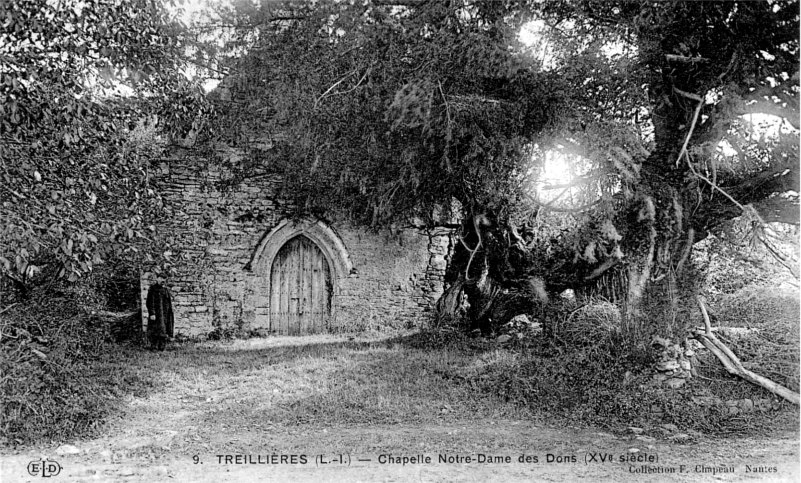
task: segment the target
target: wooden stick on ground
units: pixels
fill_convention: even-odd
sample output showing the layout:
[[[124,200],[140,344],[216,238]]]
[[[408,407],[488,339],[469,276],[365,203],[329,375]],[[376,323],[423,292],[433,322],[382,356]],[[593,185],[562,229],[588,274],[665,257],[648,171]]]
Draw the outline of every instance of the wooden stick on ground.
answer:
[[[729,373],[736,375],[752,383],[762,387],[775,394],[799,406],[799,394],[798,394],[783,386],[753,372],[745,368],[737,356],[724,344],[715,336],[711,329],[711,325],[703,297],[698,296],[697,301],[703,315],[705,324],[705,331],[696,330],[694,336],[698,340],[719,359]]]
[[[17,305],[19,304],[17,303],[13,303],[9,305],[0,310],[0,314],[1,314],[7,311]]]

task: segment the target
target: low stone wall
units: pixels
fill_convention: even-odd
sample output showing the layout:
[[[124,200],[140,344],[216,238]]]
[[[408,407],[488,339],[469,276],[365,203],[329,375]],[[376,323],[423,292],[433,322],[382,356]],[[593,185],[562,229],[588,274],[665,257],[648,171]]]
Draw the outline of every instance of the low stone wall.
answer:
[[[701,343],[694,339],[687,339],[681,344],[673,344],[669,339],[655,338],[654,344],[660,352],[658,361],[655,366],[655,373],[653,377],[655,382],[669,389],[678,389],[682,387],[691,379],[697,375],[695,368],[699,362],[697,356],[698,352],[706,350]],[[726,411],[730,415],[775,409],[780,406],[777,402],[769,398],[753,399],[725,399],[713,396],[692,396],[692,402],[700,406],[716,406]]]
[[[777,401],[767,398],[747,399],[735,399],[725,400],[719,397],[707,396],[698,396],[692,398],[693,403],[700,406],[716,406],[725,409],[729,415],[735,415],[743,413],[748,413],[756,411],[766,411],[775,409],[779,409],[780,405]]]
[[[654,376],[654,379],[665,386],[673,389],[677,389],[681,387],[690,379],[696,375],[693,365],[697,365],[696,348],[689,339],[682,344],[673,344],[667,339],[655,338],[654,345],[661,349],[658,361],[655,368],[657,372]]]
[[[175,273],[166,282],[173,296],[176,333],[192,336],[202,336],[217,328],[256,330],[269,328],[270,294],[270,268],[254,269],[254,254],[267,234],[284,222],[293,210],[290,202],[276,197],[281,179],[266,172],[227,191],[218,190],[219,182],[229,175],[217,166],[207,166],[203,160],[186,156],[162,160],[159,164],[159,183],[169,221],[156,228],[170,234]],[[353,269],[334,282],[332,330],[356,330],[383,326],[404,327],[422,323],[442,291],[447,256],[452,242],[450,231],[425,232],[409,228],[396,234],[376,233],[344,223],[331,223],[329,227],[347,251]],[[141,280],[143,323],[145,327],[147,313],[144,302],[148,288],[155,280],[152,273],[143,273]]]

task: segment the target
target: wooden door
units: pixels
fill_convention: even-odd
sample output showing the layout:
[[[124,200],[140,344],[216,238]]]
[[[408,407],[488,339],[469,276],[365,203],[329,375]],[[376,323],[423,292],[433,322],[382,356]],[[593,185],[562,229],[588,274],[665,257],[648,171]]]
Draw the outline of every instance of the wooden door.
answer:
[[[320,332],[326,329],[331,310],[331,301],[332,285],[329,265],[319,247],[305,236],[301,235],[291,239],[280,249],[273,262],[271,270],[270,301],[270,329],[277,334],[294,335]]]

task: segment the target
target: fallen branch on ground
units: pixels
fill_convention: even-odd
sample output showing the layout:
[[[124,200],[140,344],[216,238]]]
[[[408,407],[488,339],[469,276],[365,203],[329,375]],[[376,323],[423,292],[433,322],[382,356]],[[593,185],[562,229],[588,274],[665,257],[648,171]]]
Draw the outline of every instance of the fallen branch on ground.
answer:
[[[4,313],[12,308],[17,305],[19,304],[17,303],[13,303],[9,305],[0,310],[0,314]]]
[[[769,379],[759,375],[745,368],[737,356],[724,344],[715,336],[712,330],[710,321],[704,301],[702,297],[698,296],[697,301],[703,315],[705,324],[705,330],[695,330],[694,337],[698,340],[711,352],[718,358],[729,373],[740,377],[756,385],[760,386],[777,395],[799,406],[799,395],[787,388]]]

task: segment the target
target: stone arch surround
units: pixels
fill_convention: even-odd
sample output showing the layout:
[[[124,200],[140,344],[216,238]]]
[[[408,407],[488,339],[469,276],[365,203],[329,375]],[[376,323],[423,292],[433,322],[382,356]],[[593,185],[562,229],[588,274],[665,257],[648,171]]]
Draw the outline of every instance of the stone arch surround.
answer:
[[[254,274],[269,277],[273,262],[280,249],[291,239],[300,235],[307,237],[319,247],[328,262],[333,274],[333,279],[337,281],[347,278],[350,274],[353,268],[347,248],[337,233],[330,227],[321,221],[307,220],[295,221],[283,220],[261,239],[248,265]],[[334,284],[336,290],[338,284]]]
[[[443,280],[448,254],[453,241],[449,230],[427,230],[411,227],[392,233],[380,232],[345,221],[322,221],[318,218],[292,218],[294,207],[278,196],[281,178],[270,175],[255,177],[226,190],[218,189],[218,182],[230,178],[229,169],[203,163],[203,158],[182,151],[162,160],[155,178],[163,197],[167,215],[157,228],[172,236],[171,245],[179,254],[166,283],[173,296],[176,334],[203,337],[214,331],[226,329],[269,335],[270,325],[270,278],[273,262],[281,248],[295,236],[303,235],[319,247],[331,269],[332,331],[351,331],[409,327],[424,324],[444,286]],[[140,280],[143,331],[147,321],[145,302],[147,289],[153,281],[153,274],[143,269]]]

